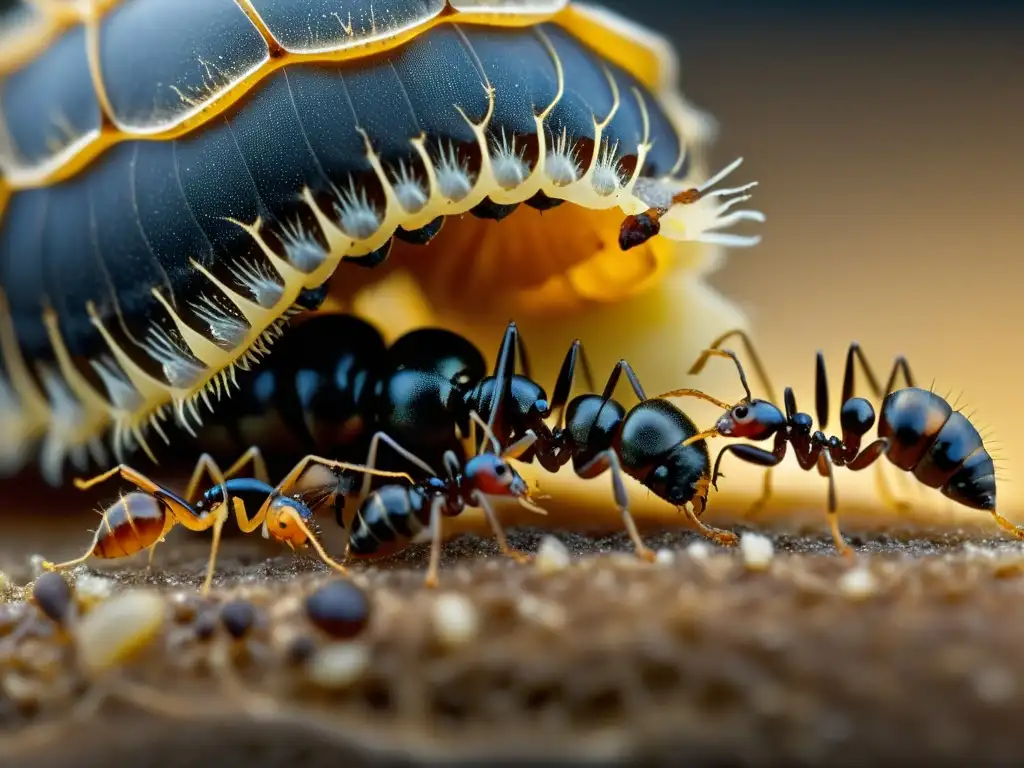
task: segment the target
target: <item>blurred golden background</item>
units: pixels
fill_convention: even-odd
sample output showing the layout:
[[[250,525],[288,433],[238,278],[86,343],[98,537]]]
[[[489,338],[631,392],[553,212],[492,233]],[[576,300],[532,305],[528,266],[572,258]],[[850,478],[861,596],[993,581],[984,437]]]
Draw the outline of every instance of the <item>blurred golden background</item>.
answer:
[[[736,6],[691,23],[681,16],[669,26],[681,42],[686,92],[719,119],[723,130],[716,157],[747,156],[747,173],[761,182],[756,201],[768,216],[762,244],[756,250],[735,253],[711,281],[746,310],[778,388],[790,382],[807,408],[812,404],[815,350],[825,350],[835,386],[834,413],[847,344],[858,339],[884,377],[895,354],[907,354],[919,384],[959,398],[978,424],[990,426],[993,453],[1002,462],[1001,510],[1024,524],[1024,487],[1015,482],[1024,466],[1024,411],[1019,404],[1024,362],[1018,349],[1023,330],[1024,178],[1024,19],[1019,4],[921,3],[840,10],[799,12],[806,4],[790,3],[791,13],[762,11],[745,19]],[[840,473],[840,498],[875,493],[870,479]],[[795,463],[788,462],[779,482],[797,482]],[[928,492],[929,502],[949,507],[937,493]],[[824,483],[810,474],[802,482]],[[924,499],[913,488],[909,500]]]

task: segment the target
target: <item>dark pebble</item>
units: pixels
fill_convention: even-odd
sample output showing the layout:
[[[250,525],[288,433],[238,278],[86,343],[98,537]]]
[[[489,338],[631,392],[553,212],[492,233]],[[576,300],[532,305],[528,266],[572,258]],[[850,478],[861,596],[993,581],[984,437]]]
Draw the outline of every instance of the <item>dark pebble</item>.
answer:
[[[58,624],[63,624],[69,616],[73,603],[74,594],[72,588],[65,580],[62,575],[56,572],[46,572],[38,577],[33,586],[32,599],[44,615]]]
[[[319,628],[333,637],[341,639],[354,637],[360,633],[368,623],[370,612],[370,603],[366,594],[351,581],[340,579],[331,582],[318,589],[306,599],[306,609],[309,619]]]
[[[197,639],[203,641],[208,640],[213,636],[217,626],[218,618],[217,613],[211,609],[198,615],[193,624],[193,630]]]
[[[316,642],[309,636],[303,635],[292,640],[287,649],[287,657],[289,662],[296,665],[304,663],[312,657],[317,648]]]
[[[225,628],[234,639],[241,639],[252,629],[257,620],[257,612],[255,607],[250,603],[244,600],[234,600],[223,605],[220,612],[220,618]]]

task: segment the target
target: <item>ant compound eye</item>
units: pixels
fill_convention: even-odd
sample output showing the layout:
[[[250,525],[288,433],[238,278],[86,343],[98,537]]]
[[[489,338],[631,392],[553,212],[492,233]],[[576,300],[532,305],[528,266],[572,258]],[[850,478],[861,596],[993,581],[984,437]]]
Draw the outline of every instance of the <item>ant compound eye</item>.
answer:
[[[738,423],[746,423],[753,420],[754,416],[754,413],[752,409],[745,405],[741,405],[734,408],[732,412],[733,420]]]

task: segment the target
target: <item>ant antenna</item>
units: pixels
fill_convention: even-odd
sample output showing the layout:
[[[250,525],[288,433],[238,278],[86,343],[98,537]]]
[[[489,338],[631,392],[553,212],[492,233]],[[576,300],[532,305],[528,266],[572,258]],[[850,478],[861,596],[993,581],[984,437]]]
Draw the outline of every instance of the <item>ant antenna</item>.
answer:
[[[717,356],[731,359],[735,363],[740,381],[745,393],[744,401],[749,401],[753,400],[751,392],[744,369],[736,353],[728,349],[722,349],[712,348],[706,350],[702,355],[702,360],[706,360],[709,356]],[[699,367],[695,364],[689,373],[699,372],[703,365]]]
[[[748,400],[752,399],[743,369],[733,352],[726,355],[720,350],[721,345],[734,336],[739,338],[750,361],[770,402],[778,402],[777,396],[767,374],[767,370],[756,350],[747,333],[740,329],[734,329],[723,334],[714,340],[693,365],[689,371],[689,375],[699,374],[703,369],[711,355],[725,356],[731,357],[736,363]]]
[[[490,425],[484,422],[477,412],[474,410],[470,412],[470,417],[473,422],[481,427],[484,431],[486,438],[490,443],[494,452],[497,456],[501,454],[501,446]]]

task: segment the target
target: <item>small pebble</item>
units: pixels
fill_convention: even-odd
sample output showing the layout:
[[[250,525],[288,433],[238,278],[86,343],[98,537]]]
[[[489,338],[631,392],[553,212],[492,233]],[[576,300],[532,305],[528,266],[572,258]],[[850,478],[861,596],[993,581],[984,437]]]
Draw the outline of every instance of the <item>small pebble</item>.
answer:
[[[548,535],[541,541],[534,559],[534,565],[540,571],[546,574],[559,572],[569,567],[571,560],[569,552],[565,545],[556,537]]]
[[[438,639],[443,645],[452,648],[464,645],[476,638],[479,632],[480,624],[478,612],[470,600],[461,594],[449,593],[438,597],[433,606],[433,626]]]
[[[253,604],[245,600],[232,600],[222,606],[220,613],[221,622],[229,634],[236,640],[241,639],[253,628],[257,619],[257,611]]]
[[[315,625],[328,634],[336,638],[345,639],[358,635],[368,623],[371,609],[369,600],[365,592],[347,579],[338,579],[328,583],[314,592],[306,599],[305,606],[308,617]]]
[[[162,628],[167,614],[165,601],[157,592],[146,590],[137,590],[120,594],[98,605],[81,619],[75,629],[80,664],[89,676],[95,676],[116,665],[130,660],[153,641]]]
[[[672,550],[663,548],[657,551],[655,559],[656,564],[664,566],[672,565],[675,561],[675,552]]]
[[[369,649],[361,643],[333,643],[318,651],[307,663],[307,669],[310,679],[322,687],[334,689],[345,688],[356,682],[364,675],[370,664],[371,656]]]
[[[755,533],[743,533],[740,540],[740,547],[745,567],[750,570],[762,571],[768,568],[774,556],[774,548],[771,538]]]
[[[710,545],[703,541],[695,541],[686,546],[686,554],[691,558],[695,560],[705,560],[711,555],[711,549]]]
[[[48,561],[43,555],[39,554],[30,555],[29,564],[33,578],[37,578],[45,573],[50,572],[43,565]]]
[[[117,586],[117,581],[108,577],[87,572],[82,572],[75,577],[75,588],[78,598],[88,603],[104,600],[112,596]]]
[[[300,635],[291,640],[288,644],[286,652],[287,660],[292,664],[299,664],[307,662],[314,654],[317,648],[316,643],[313,638],[307,635]]]
[[[219,617],[214,610],[207,610],[197,615],[193,623],[193,630],[197,639],[203,641],[209,640],[215,633]]]
[[[877,592],[877,581],[874,575],[868,568],[862,566],[854,568],[843,573],[838,580],[839,588],[844,595],[855,600],[864,600]]]
[[[33,585],[32,592],[32,600],[44,615],[51,620],[58,624],[64,624],[68,618],[73,606],[75,592],[59,572],[46,572],[37,578]]]

